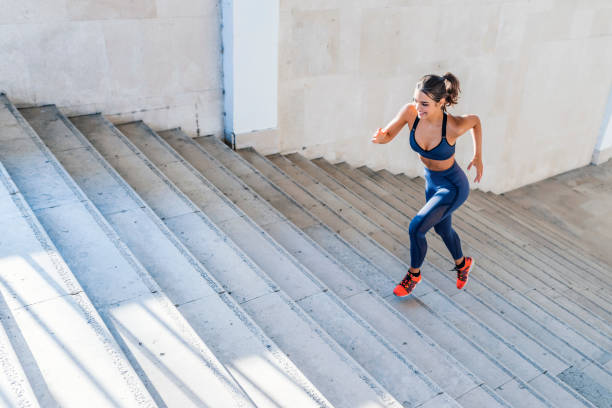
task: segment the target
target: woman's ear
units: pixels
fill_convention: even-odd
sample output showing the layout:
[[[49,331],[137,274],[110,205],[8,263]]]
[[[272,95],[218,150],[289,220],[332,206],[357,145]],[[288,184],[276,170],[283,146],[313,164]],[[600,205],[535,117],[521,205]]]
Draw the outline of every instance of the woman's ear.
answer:
[[[446,106],[446,102],[447,103],[445,98],[441,98],[439,102],[438,101],[437,106],[441,109],[442,109]]]

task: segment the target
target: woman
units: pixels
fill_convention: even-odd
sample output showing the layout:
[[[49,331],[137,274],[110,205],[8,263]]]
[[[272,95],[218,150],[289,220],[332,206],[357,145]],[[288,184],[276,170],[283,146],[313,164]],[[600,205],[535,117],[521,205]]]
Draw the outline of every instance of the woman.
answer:
[[[453,270],[457,271],[457,288],[462,289],[467,282],[469,273],[474,263],[473,258],[463,256],[459,237],[452,227],[452,213],[467,199],[469,192],[469,183],[466,176],[454,159],[455,143],[460,136],[471,129],[474,145],[474,156],[468,167],[468,171],[473,165],[477,173],[474,182],[479,182],[483,174],[482,153],[482,133],[479,117],[475,115],[454,116],[447,113],[446,108],[457,103],[460,90],[458,78],[447,72],[444,76],[426,75],[417,83],[414,95],[414,102],[403,107],[393,120],[383,129],[379,128],[373,137],[371,142],[382,144],[390,142],[407,123],[410,128],[410,145],[419,155],[425,167],[426,188],[425,193],[427,202],[411,221],[409,228],[411,261],[409,271],[403,280],[394,288],[394,294],[399,297],[408,296],[421,279],[420,269],[424,261],[427,248],[425,234],[432,227],[442,238],[453,258],[456,266]]]

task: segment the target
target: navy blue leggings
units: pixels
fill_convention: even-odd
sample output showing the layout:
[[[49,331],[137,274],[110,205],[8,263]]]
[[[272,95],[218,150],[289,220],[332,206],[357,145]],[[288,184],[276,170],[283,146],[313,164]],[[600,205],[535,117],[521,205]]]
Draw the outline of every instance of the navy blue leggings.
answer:
[[[463,255],[460,240],[452,225],[452,212],[458,208],[467,198],[469,194],[469,183],[465,174],[456,162],[450,168],[443,171],[435,171],[425,168],[426,189],[425,193],[427,202],[419,211],[409,224],[411,262],[411,267],[420,268],[424,261],[427,250],[427,244],[425,236],[426,232],[432,228],[441,236],[454,259],[460,259]]]

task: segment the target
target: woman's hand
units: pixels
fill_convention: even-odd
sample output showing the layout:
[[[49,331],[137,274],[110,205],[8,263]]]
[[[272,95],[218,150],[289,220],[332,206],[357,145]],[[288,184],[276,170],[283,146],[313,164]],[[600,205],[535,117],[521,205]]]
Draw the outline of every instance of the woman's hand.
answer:
[[[372,136],[372,140],[371,138],[372,143],[381,144],[387,143],[389,141],[388,138],[389,134],[381,129],[383,128],[379,128],[376,133]]]
[[[470,170],[473,165],[476,169],[476,176],[474,180],[476,182],[480,182],[483,172],[483,165],[481,157],[477,156],[475,156],[469,164],[467,168],[468,172]]]

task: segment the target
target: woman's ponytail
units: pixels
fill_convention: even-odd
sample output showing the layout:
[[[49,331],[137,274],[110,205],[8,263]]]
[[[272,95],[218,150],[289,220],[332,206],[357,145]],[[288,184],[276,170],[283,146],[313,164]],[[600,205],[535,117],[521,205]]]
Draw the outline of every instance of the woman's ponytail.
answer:
[[[446,106],[451,106],[457,104],[458,102],[460,90],[460,84],[458,79],[451,73],[447,71],[442,77],[444,80],[446,90],[446,94],[445,98],[446,102]]]

